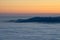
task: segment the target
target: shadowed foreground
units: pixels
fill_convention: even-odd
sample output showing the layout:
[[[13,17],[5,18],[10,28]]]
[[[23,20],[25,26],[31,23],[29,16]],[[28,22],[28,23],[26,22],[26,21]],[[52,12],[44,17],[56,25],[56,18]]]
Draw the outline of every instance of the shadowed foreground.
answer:
[[[20,19],[14,20],[10,20],[7,22],[12,22],[21,23],[30,22],[34,22],[45,23],[60,23],[60,17],[31,17],[33,18],[24,19]]]
[[[17,16],[19,17],[13,16],[15,17],[0,17],[0,40],[60,40],[60,23],[55,23],[57,24],[53,23],[54,24],[50,23],[51,24],[45,23],[31,23],[33,22],[29,23],[30,22],[26,23],[19,23],[21,22],[17,23],[14,23],[15,22],[19,19],[19,18],[23,20],[28,20],[26,19],[22,19],[26,17],[21,17]],[[9,22],[6,22],[6,20],[8,20],[8,21],[12,19],[15,19],[12,21],[13,23]],[[29,20],[31,18],[30,16]],[[3,22],[4,20],[5,22]],[[34,17],[33,16],[33,18],[34,18]],[[36,18],[36,17],[35,16],[35,18]],[[39,18],[40,18],[40,17],[39,16]],[[17,19],[17,20],[16,21],[16,19]]]

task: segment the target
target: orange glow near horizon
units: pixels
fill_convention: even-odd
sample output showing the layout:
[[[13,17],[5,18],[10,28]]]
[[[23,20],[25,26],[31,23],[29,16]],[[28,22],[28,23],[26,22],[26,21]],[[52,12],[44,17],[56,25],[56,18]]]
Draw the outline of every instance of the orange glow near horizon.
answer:
[[[39,14],[44,13],[49,13],[47,14],[52,13],[60,13],[60,0],[0,0],[0,13],[24,13],[22,14],[26,13],[25,14],[29,13],[27,14],[31,13],[29,14],[34,13],[32,14],[37,13],[41,13]]]

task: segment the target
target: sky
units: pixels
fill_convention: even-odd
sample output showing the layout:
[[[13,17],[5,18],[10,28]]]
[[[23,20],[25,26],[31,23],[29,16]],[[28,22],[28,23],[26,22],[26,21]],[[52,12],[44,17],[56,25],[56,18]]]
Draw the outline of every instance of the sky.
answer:
[[[0,0],[0,14],[60,14],[60,0]]]

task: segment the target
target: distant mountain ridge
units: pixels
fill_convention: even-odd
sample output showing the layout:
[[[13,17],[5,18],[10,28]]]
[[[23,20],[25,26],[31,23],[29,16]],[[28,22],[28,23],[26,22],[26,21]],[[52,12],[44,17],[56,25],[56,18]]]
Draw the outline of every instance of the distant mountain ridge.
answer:
[[[60,23],[60,17],[31,17],[33,18],[24,19],[20,19],[14,20],[10,20],[7,22],[11,22],[22,23],[30,22],[34,22],[45,23]]]

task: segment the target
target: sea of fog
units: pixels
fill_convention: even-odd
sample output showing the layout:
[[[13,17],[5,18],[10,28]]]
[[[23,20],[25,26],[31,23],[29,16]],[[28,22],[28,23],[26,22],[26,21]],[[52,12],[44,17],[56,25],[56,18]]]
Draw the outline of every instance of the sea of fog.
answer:
[[[22,18],[25,19],[30,17],[28,17],[24,16],[26,17],[22,16],[24,17],[18,16],[0,16],[0,40],[60,40],[60,24],[58,23],[53,24],[49,23],[51,24],[45,23],[47,24],[43,23],[15,23],[3,22],[6,21],[14,19],[14,20]]]

